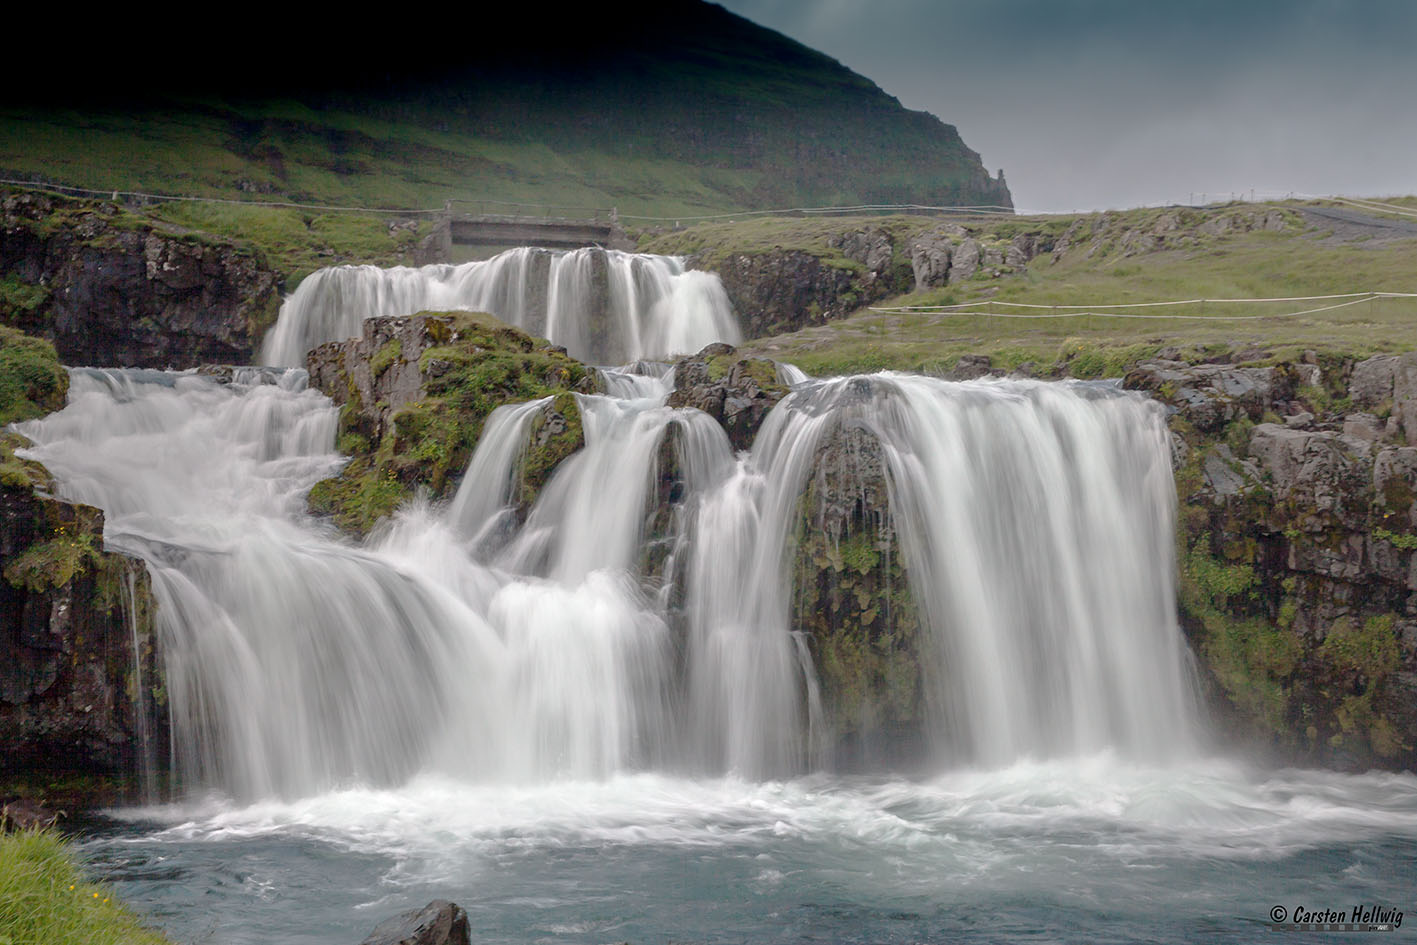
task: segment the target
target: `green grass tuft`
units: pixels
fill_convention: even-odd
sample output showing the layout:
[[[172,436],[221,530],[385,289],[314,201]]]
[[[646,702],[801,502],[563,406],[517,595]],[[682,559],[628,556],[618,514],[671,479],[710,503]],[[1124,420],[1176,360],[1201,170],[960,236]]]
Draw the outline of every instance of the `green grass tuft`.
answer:
[[[139,919],[117,900],[109,886],[86,881],[65,841],[54,830],[13,832],[0,837],[0,945],[165,945],[169,940],[142,925]]]

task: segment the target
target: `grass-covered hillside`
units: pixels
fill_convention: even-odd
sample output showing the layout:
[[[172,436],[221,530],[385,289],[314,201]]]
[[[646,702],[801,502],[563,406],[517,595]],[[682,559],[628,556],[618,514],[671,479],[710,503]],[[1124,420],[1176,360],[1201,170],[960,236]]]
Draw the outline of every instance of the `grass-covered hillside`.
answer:
[[[1002,257],[1018,236],[1033,236],[1038,252],[1023,265],[983,265],[965,281],[879,299],[847,318],[746,344],[749,353],[792,362],[815,374],[888,368],[948,372],[963,355],[982,354],[1007,371],[1026,365],[1039,374],[1062,373],[1094,377],[1171,346],[1205,352],[1250,353],[1246,361],[1296,355],[1307,348],[1356,355],[1417,348],[1417,298],[1378,298],[1330,308],[1349,299],[1244,304],[1214,300],[1330,295],[1357,292],[1417,292],[1417,221],[1320,203],[1150,209],[1103,214],[959,219],[948,222]],[[709,269],[736,255],[799,249],[843,270],[863,269],[842,250],[844,232],[885,232],[894,244],[893,268],[909,283],[911,239],[942,226],[939,217],[895,216],[870,219],[767,219],[709,224],[643,236],[641,246],[652,251],[691,254]],[[1102,305],[1205,298],[1189,305],[1097,310]],[[965,311],[876,311],[958,305]],[[1009,315],[1065,315],[1072,310],[1094,314],[1022,319]],[[1008,307],[1004,301],[1046,306],[1042,309]]]
[[[877,86],[834,60],[702,0],[670,0],[658,3],[538,6],[535,23],[494,31],[470,11],[419,19],[421,35],[407,37],[391,25],[385,48],[370,50],[371,34],[349,43],[352,26],[332,16],[307,35],[291,22],[285,37],[199,38],[150,51],[151,69],[106,55],[68,55],[58,77],[51,62],[41,63],[48,81],[34,81],[14,59],[1,66],[0,115],[0,176],[34,178],[91,188],[395,208],[438,207],[447,199],[508,202],[483,207],[513,211],[517,202],[565,208],[618,208],[622,214],[675,216],[734,209],[851,203],[1009,204],[1007,187],[990,177],[953,127],[926,113],[908,111]]]

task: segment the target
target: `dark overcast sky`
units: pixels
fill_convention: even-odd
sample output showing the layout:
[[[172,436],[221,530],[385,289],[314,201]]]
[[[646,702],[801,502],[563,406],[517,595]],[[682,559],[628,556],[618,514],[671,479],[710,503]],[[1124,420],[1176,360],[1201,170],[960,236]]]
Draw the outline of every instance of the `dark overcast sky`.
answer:
[[[1185,201],[1191,194],[1265,191],[1378,196],[1417,193],[1417,0],[858,0],[719,0],[726,8],[820,50],[874,81],[910,108],[929,111],[955,126],[992,172],[1003,168],[1021,210],[1063,211]]]

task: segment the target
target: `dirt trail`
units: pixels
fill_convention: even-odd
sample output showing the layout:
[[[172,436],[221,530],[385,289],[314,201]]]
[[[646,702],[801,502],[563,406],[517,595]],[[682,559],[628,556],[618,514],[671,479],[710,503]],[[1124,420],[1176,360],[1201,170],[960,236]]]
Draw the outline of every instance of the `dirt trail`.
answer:
[[[1329,233],[1319,238],[1322,243],[1345,244],[1362,241],[1364,245],[1376,247],[1387,245],[1400,240],[1417,239],[1417,220],[1405,220],[1376,216],[1356,210],[1332,207],[1305,207],[1297,208],[1311,226]]]

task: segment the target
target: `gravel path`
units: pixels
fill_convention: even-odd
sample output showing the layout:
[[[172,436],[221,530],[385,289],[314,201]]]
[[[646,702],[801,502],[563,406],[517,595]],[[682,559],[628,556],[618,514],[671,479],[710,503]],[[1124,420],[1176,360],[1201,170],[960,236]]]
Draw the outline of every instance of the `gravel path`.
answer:
[[[1406,220],[1375,216],[1353,209],[1326,207],[1297,208],[1310,225],[1321,231],[1331,231],[1320,239],[1325,243],[1352,243],[1361,240],[1368,246],[1383,246],[1399,240],[1417,239],[1417,220]]]

